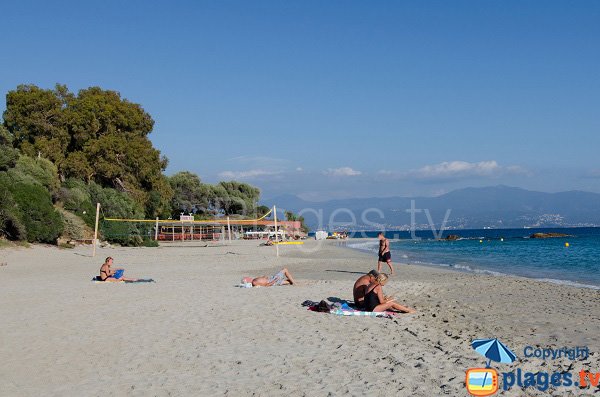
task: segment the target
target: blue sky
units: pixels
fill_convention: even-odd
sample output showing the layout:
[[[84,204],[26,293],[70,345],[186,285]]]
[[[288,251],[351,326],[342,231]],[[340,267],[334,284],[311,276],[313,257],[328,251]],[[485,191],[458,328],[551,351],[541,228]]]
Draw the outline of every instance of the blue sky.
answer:
[[[600,192],[600,111],[600,2],[592,1],[429,1],[409,2],[317,1],[119,2],[20,2],[3,3],[1,16],[0,89],[3,94],[26,82],[49,88],[60,82],[74,91],[94,85],[119,91],[124,97],[143,106],[157,122],[150,139],[171,160],[166,174],[189,169],[207,182],[234,178],[260,186],[265,196],[293,193],[307,199],[408,195],[437,195],[460,187],[504,184],[549,192],[576,189]]]

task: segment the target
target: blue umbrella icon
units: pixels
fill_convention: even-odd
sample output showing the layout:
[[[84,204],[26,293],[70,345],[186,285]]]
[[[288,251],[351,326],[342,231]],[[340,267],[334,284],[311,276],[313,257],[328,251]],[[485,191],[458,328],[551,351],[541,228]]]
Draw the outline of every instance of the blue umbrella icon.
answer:
[[[516,355],[506,346],[496,338],[492,339],[477,339],[472,342],[472,347],[480,354],[487,358],[486,368],[489,368],[492,360],[497,362],[506,363],[511,363],[516,360]],[[484,385],[487,377],[487,372],[483,379],[482,385]]]

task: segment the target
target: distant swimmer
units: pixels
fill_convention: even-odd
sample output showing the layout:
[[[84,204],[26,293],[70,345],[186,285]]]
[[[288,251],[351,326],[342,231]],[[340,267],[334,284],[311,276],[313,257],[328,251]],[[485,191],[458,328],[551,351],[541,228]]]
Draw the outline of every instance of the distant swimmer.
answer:
[[[389,244],[389,240],[384,237],[384,233],[380,232],[378,235],[379,242],[378,261],[377,272],[381,272],[382,261],[388,264],[390,271],[391,276],[395,273],[391,263],[391,254]]]

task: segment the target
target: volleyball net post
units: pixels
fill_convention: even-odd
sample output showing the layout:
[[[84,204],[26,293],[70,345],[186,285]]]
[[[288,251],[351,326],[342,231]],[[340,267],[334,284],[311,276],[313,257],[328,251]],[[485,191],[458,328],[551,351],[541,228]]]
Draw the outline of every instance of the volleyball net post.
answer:
[[[98,234],[99,217],[100,207],[100,203],[97,203],[96,209],[95,228],[94,232],[93,249],[92,257],[95,257],[96,253],[96,249]]]
[[[278,241],[279,243],[278,235],[277,216],[276,206],[274,204],[273,209],[274,219],[275,235],[276,255],[276,257],[279,257],[279,246]]]

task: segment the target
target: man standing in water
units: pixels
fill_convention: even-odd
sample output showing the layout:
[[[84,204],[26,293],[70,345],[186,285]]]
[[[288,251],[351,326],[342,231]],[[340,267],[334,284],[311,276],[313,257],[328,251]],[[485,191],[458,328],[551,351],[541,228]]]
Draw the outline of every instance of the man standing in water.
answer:
[[[383,232],[378,233],[379,245],[378,261],[377,272],[381,272],[382,261],[388,264],[390,270],[390,274],[393,275],[394,271],[391,262],[391,255],[390,251],[389,242],[385,237]]]

